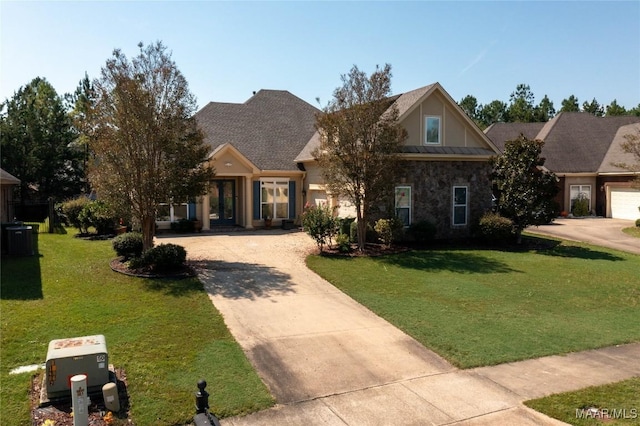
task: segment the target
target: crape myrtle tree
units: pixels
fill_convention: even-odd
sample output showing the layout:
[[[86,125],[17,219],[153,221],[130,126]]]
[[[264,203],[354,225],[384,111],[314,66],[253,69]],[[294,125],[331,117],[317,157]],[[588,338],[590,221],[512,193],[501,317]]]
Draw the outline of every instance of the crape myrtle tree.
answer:
[[[143,236],[143,250],[153,247],[156,211],[159,204],[173,200],[182,202],[204,193],[209,180],[213,177],[214,171],[205,164],[210,150],[203,140],[203,134],[198,128],[193,116],[197,108],[195,98],[189,90],[187,82],[177,67],[166,47],[160,41],[147,46],[139,43],[140,53],[130,60],[120,50],[116,50],[102,69],[100,78],[94,81],[95,99],[86,115],[91,124],[86,126],[90,133],[88,138],[94,157],[89,169],[89,179],[99,198],[104,199],[118,211],[130,211],[134,221],[140,224]]]
[[[405,131],[398,123],[398,111],[389,98],[391,91],[391,66],[387,64],[382,68],[378,68],[369,76],[354,65],[349,73],[341,76],[342,86],[335,89],[333,98],[317,117],[316,127],[321,137],[320,146],[312,153],[318,162],[330,193],[347,198],[354,204],[356,210],[358,233],[358,248],[364,250],[366,239],[366,226],[373,207],[384,200],[391,193],[398,166],[400,148],[407,136]]]
[[[74,148],[72,143],[75,137],[70,119],[67,114],[63,101],[49,82],[42,78],[37,77],[14,93],[13,97],[0,104],[0,129],[1,167],[5,170],[21,180],[20,191],[21,204],[31,200],[45,200],[50,197],[62,199],[75,195],[81,191],[83,174],[81,168],[82,152]]]
[[[549,223],[558,213],[558,208],[554,198],[559,191],[557,176],[543,168],[545,159],[540,156],[544,142],[540,140],[529,140],[522,134],[519,138],[506,142],[503,154],[497,157],[493,157],[490,162],[493,168],[492,179],[498,191],[498,199],[497,206],[499,214],[513,221],[518,243],[520,245],[522,231],[528,226]]]
[[[633,163],[615,163],[616,166],[634,173],[638,173],[633,182],[633,186],[640,190],[640,127],[635,124],[635,132],[623,135],[625,140],[621,143],[621,147],[624,152],[631,155],[633,158]]]

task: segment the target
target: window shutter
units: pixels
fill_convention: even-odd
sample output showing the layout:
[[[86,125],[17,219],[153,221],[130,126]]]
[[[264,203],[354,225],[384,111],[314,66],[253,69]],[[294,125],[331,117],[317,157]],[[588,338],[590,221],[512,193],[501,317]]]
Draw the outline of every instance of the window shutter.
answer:
[[[253,184],[253,219],[255,220],[259,220],[260,218],[260,181],[254,181]]]
[[[289,181],[289,219],[295,219],[296,215],[296,182],[294,181]]]
[[[192,220],[197,219],[196,207],[196,203],[194,202],[189,202],[188,205],[188,219]]]

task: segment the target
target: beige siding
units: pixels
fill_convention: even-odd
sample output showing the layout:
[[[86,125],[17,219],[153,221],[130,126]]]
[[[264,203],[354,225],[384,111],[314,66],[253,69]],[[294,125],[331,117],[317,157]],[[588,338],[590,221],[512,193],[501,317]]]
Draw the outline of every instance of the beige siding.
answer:
[[[240,159],[231,151],[227,151],[222,154],[223,155],[215,156],[211,163],[213,167],[215,167],[217,174],[245,174],[252,173],[251,168],[246,165],[245,161]]]
[[[407,117],[403,120],[402,124],[407,131],[408,135],[405,145],[410,146],[417,146],[422,145],[423,138],[421,132],[421,108],[417,108]]]

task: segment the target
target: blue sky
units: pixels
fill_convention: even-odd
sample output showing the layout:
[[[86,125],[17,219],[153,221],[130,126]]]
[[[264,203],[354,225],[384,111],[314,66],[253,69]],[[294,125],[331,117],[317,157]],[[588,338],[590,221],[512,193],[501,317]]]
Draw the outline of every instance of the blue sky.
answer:
[[[640,1],[521,2],[511,1],[436,2],[430,1],[398,2],[214,2],[210,1],[80,2],[17,2],[0,0],[0,98],[1,102],[36,76],[45,77],[60,94],[73,91],[86,71],[91,79],[96,77],[115,47],[131,57],[138,53],[137,42],[149,43],[160,39],[172,51],[175,62],[186,78],[201,107],[210,101],[242,103],[260,88],[287,90],[317,107],[316,96],[326,105],[341,78],[354,64],[369,73],[377,64],[391,63],[393,70],[393,93],[405,92],[438,81],[456,101],[471,93],[483,104],[498,99],[506,102],[518,83],[529,84],[537,102],[546,94],[559,110],[562,99],[574,93],[581,103],[595,97],[603,105],[615,99],[627,109],[640,104]]]

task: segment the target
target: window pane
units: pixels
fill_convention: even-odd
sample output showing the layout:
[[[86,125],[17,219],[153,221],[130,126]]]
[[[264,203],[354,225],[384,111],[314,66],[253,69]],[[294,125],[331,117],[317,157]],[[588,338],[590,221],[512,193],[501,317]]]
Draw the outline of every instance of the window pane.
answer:
[[[454,209],[454,225],[462,225],[466,224],[466,206],[455,206]]]
[[[466,194],[467,190],[466,187],[458,187],[454,188],[454,204],[457,205],[466,205]]]
[[[156,220],[163,221],[169,221],[170,219],[170,208],[168,204],[160,204],[158,207],[157,216]]]
[[[174,209],[174,221],[187,218],[187,205],[185,204],[175,204],[173,205]]]
[[[288,203],[277,203],[276,206],[276,218],[281,218],[285,219],[288,218]]]
[[[439,133],[440,129],[440,117],[426,117],[426,143],[440,143]]]
[[[410,187],[396,187],[395,192],[395,202],[396,208],[409,208],[410,206],[411,196]]]
[[[405,226],[409,226],[410,223],[409,218],[409,211],[411,211],[407,208],[396,208],[396,215],[402,222]]]
[[[273,217],[272,210],[272,205],[270,204],[262,204],[262,217],[263,219],[268,217],[272,218]]]

